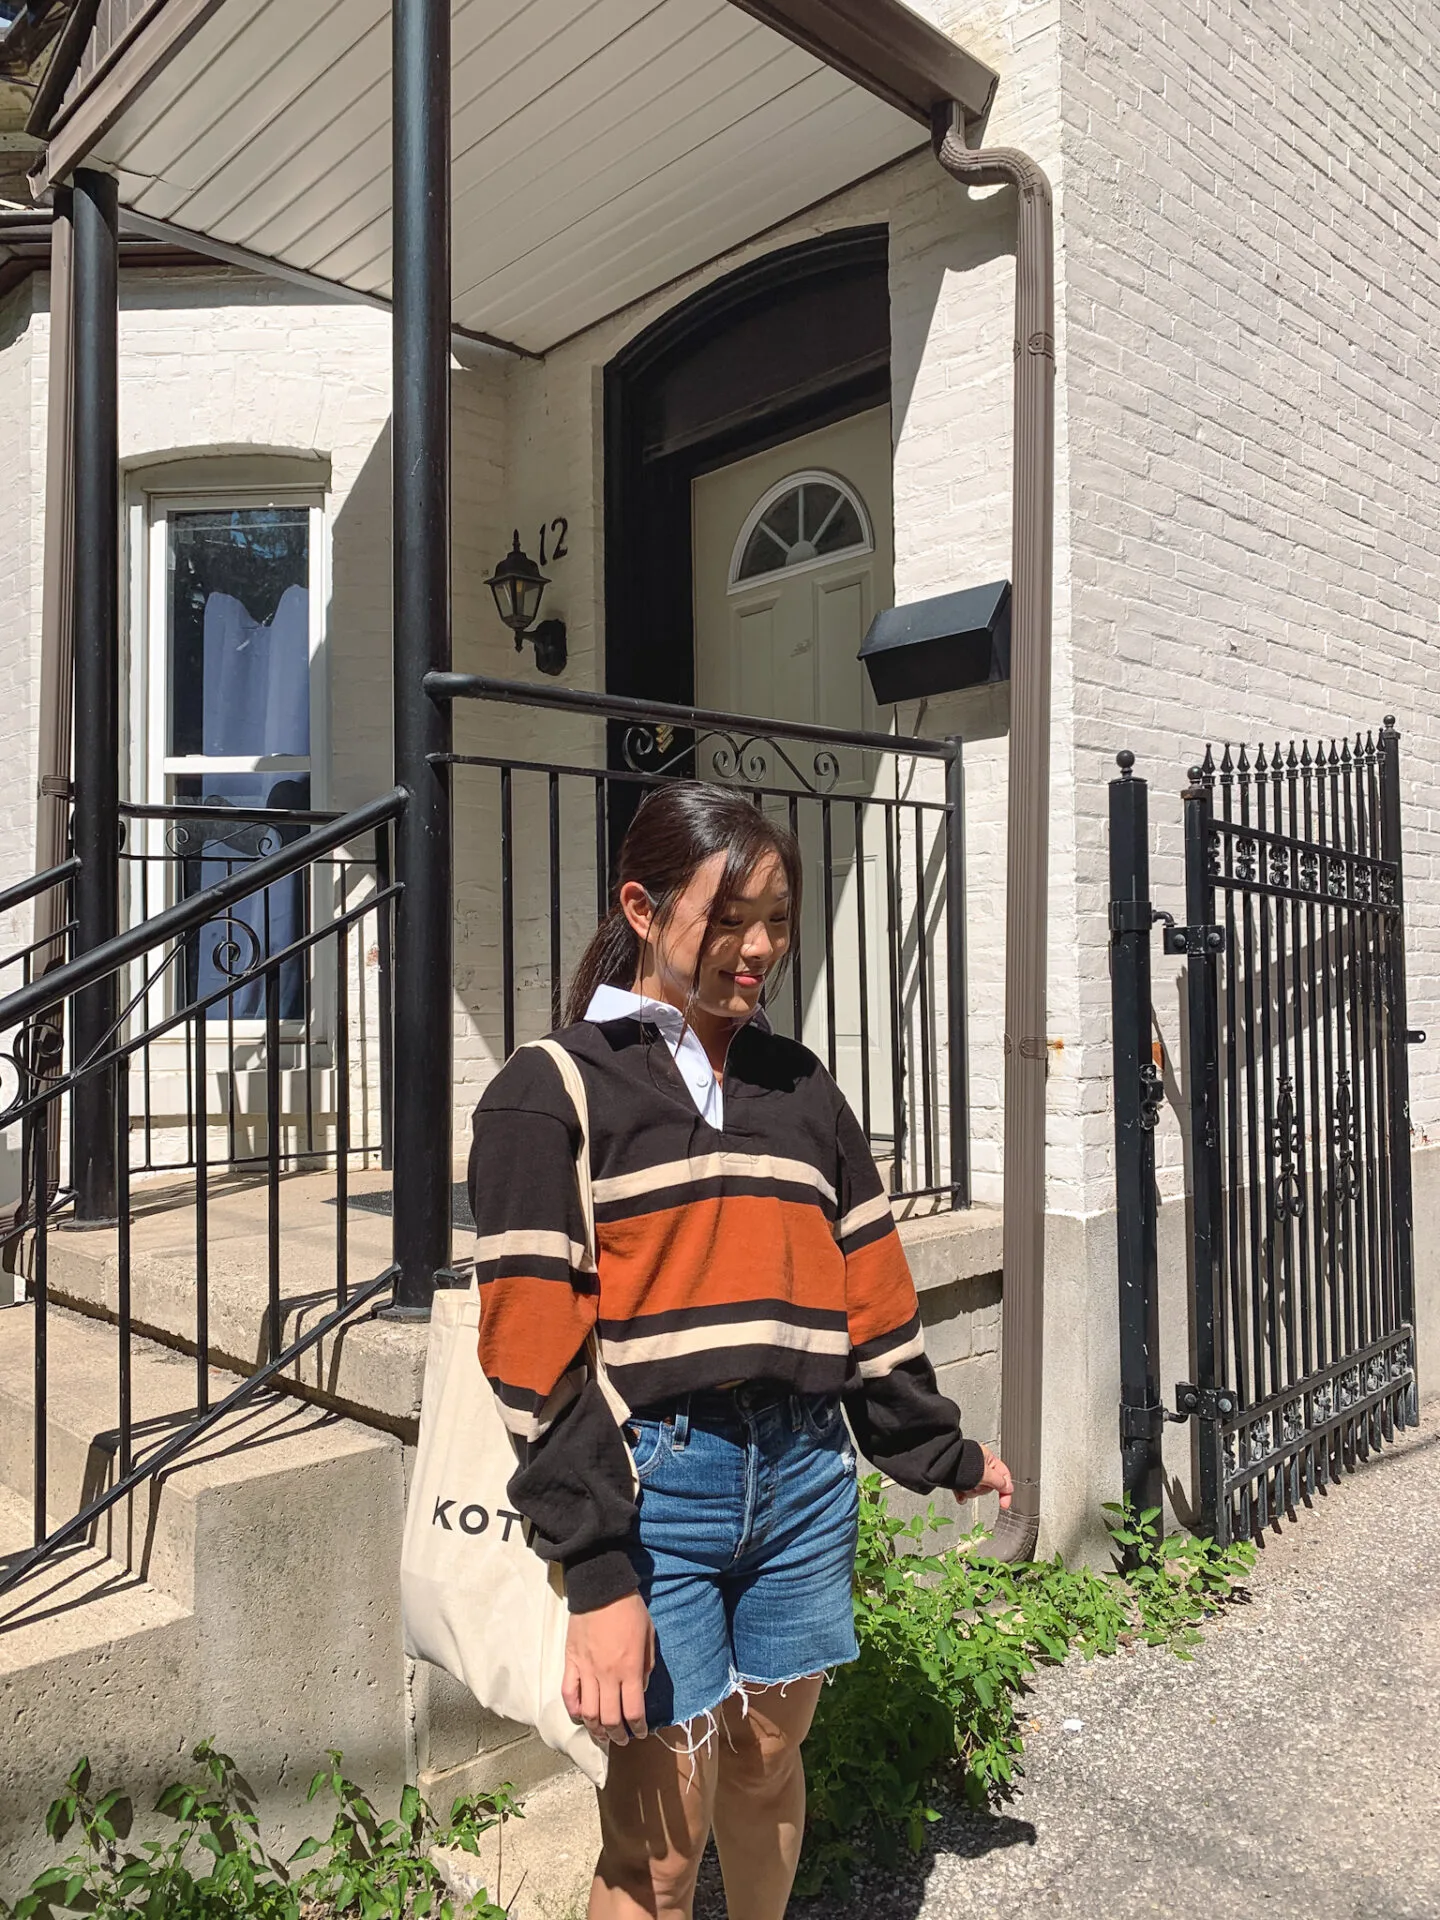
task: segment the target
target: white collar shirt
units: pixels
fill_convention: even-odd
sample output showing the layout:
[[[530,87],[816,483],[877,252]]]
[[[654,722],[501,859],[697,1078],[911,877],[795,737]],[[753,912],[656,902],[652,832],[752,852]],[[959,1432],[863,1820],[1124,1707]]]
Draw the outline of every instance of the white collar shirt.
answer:
[[[602,1022],[624,1018],[641,1019],[656,1025],[702,1118],[717,1131],[724,1127],[723,1087],[694,1028],[687,1025],[682,1011],[672,1005],[613,985],[600,985],[593,994],[585,1013],[586,1020]]]

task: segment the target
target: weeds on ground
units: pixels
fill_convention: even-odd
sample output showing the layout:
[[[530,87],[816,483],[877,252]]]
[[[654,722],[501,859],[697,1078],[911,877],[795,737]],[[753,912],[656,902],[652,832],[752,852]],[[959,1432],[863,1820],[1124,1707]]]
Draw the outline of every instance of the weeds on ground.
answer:
[[[855,1868],[866,1859],[885,1866],[920,1848],[946,1797],[957,1794],[974,1807],[1006,1799],[1020,1770],[1023,1741],[1018,1705],[1027,1680],[1040,1664],[1060,1661],[1074,1650],[1088,1658],[1137,1641],[1168,1647],[1183,1660],[1200,1636],[1197,1624],[1224,1604],[1255,1559],[1248,1544],[1224,1549],[1184,1534],[1156,1540],[1154,1511],[1135,1515],[1127,1505],[1105,1509],[1113,1543],[1132,1562],[1126,1573],[1067,1568],[1058,1560],[1011,1565],[980,1557],[978,1528],[943,1553],[914,1551],[929,1529],[954,1524],[934,1513],[904,1523],[887,1512],[876,1475],[863,1480],[855,1605],[860,1657],[823,1690],[806,1750],[807,1828],[797,1893],[848,1892]]]
[[[363,1791],[345,1777],[338,1750],[311,1781],[308,1799],[333,1798],[336,1811],[327,1837],[306,1839],[285,1864],[272,1857],[262,1844],[252,1800],[232,1760],[204,1740],[192,1750],[203,1776],[198,1784],[171,1784],[160,1794],[155,1810],[177,1822],[174,1836],[128,1849],[123,1838],[129,1801],[119,1789],[94,1796],[89,1761],[78,1762],[46,1818],[46,1831],[58,1846],[74,1831],[84,1845],[38,1877],[13,1908],[0,1907],[11,1920],[50,1920],[51,1915],[82,1913],[104,1920],[141,1915],[146,1920],[349,1920],[459,1920],[428,1850],[434,1844],[477,1852],[479,1836],[519,1811],[508,1790],[454,1802],[448,1823],[440,1826],[413,1786],[402,1792],[398,1818],[384,1821]],[[504,1920],[504,1911],[481,1892],[462,1910],[469,1920]]]
[[[1010,1565],[981,1557],[979,1528],[942,1553],[915,1551],[929,1531],[954,1524],[934,1513],[904,1523],[888,1513],[873,1475],[862,1482],[855,1604],[860,1657],[823,1690],[806,1750],[808,1828],[796,1892],[848,1891],[856,1867],[869,1859],[885,1866],[921,1848],[926,1830],[953,1794],[978,1807],[1006,1799],[1022,1766],[1021,1696],[1035,1668],[1078,1652],[1088,1659],[1140,1641],[1190,1659],[1200,1622],[1224,1605],[1255,1560],[1248,1544],[1223,1549],[1185,1534],[1156,1539],[1156,1513],[1106,1508],[1113,1544],[1130,1563],[1125,1573],[1066,1568],[1059,1560]],[[79,1763],[47,1817],[47,1831],[58,1844],[76,1830],[84,1847],[41,1875],[8,1914],[11,1920],[44,1920],[63,1913],[170,1920],[460,1920],[427,1851],[436,1844],[476,1851],[479,1835],[518,1811],[508,1792],[455,1803],[443,1828],[413,1787],[404,1789],[397,1819],[383,1821],[365,1794],[344,1776],[338,1751],[310,1783],[310,1800],[329,1795],[337,1807],[328,1837],[307,1839],[283,1865],[265,1852],[251,1802],[232,1761],[204,1741],[194,1751],[203,1782],[166,1787],[156,1809],[178,1822],[174,1837],[127,1850],[121,1839],[125,1796],[118,1791],[92,1797],[89,1763]],[[464,1911],[469,1920],[504,1920],[504,1912],[480,1893]]]

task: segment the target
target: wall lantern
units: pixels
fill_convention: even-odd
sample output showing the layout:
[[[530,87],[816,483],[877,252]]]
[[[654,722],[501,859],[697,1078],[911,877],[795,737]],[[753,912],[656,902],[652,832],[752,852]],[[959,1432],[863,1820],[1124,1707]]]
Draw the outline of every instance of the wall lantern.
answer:
[[[492,592],[500,618],[514,634],[517,653],[532,627],[537,669],[550,676],[561,674],[567,662],[566,624],[556,617],[534,626],[548,578],[520,547],[518,530],[514,530],[512,548],[485,582]]]
[[[963,690],[1010,678],[1010,582],[1001,581],[882,611],[873,620],[858,653],[869,675],[876,700],[883,705]]]

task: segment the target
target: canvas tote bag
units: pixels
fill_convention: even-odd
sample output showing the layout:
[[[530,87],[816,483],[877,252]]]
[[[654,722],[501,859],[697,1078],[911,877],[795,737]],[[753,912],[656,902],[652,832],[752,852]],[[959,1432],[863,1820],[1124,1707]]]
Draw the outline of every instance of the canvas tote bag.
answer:
[[[439,1289],[433,1297],[418,1443],[402,1544],[401,1592],[406,1651],[452,1673],[489,1710],[534,1729],[549,1748],[566,1753],[598,1787],[605,1783],[609,1750],[572,1721],[561,1699],[568,1614],[560,1567],[544,1560],[527,1544],[525,1524],[511,1506],[505,1489],[517,1466],[514,1447],[478,1358],[480,1294],[474,1281],[468,1289]],[[576,1110],[580,1133],[577,1168],[587,1244],[593,1261],[595,1242],[587,1102],[583,1080],[571,1055],[554,1040],[531,1042],[552,1058]],[[620,1423],[628,1412],[608,1379],[592,1339],[586,1356]]]

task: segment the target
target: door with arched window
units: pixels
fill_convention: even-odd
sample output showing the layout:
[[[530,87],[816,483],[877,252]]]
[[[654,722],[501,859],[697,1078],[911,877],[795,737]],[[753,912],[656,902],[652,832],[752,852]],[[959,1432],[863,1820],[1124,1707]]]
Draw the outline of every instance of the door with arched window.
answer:
[[[857,653],[875,611],[893,603],[890,409],[879,406],[698,476],[691,482],[696,697],[701,707],[855,732],[884,726]],[[808,880],[800,960],[800,1035],[824,1058],[831,1052],[829,1024],[833,1007],[835,1069],[847,1091],[861,1084],[861,1051],[869,1055],[873,1135],[879,1145],[890,1132],[887,1086],[890,1022],[882,944],[886,936],[885,800],[893,796],[893,760],[844,749],[831,761],[797,742],[712,734],[697,741],[697,773],[774,791],[766,806],[793,819],[801,834]],[[790,804],[788,794],[810,791],[830,795],[830,805]],[[778,1025],[794,1026],[792,1001],[771,1009]]]

